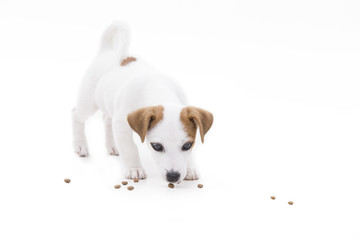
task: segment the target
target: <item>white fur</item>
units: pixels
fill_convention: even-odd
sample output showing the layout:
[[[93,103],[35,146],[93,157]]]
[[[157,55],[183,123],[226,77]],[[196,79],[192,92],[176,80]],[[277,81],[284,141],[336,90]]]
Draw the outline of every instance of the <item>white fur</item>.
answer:
[[[104,113],[104,121],[106,136],[106,147],[109,155],[120,155],[125,168],[125,176],[130,179],[139,178],[146,178],[145,172],[140,162],[138,151],[133,139],[133,132],[127,121],[127,116],[130,112],[144,107],[160,105],[164,106],[164,119],[146,134],[147,142],[158,165],[162,176],[166,179],[166,171],[174,170],[181,174],[179,181],[186,179],[193,180],[199,178],[193,166],[191,151],[181,151],[181,146],[189,139],[180,120],[180,111],[187,105],[184,93],[170,78],[159,73],[139,58],[125,66],[120,66],[121,60],[129,56],[128,49],[130,38],[129,28],[122,22],[117,22],[110,26],[103,35],[99,52],[92,64],[87,71],[80,87],[77,104],[72,114],[73,118],[73,146],[76,153],[81,156],[88,156],[88,149],[84,129],[85,120],[99,109]],[[163,153],[155,152],[151,147],[150,142],[162,143],[165,149]]]
[[[151,148],[150,144],[151,142],[160,143],[164,146],[165,152],[160,152],[152,151],[152,155],[156,162],[162,172],[161,173],[165,180],[166,172],[172,169],[181,173],[180,179],[184,179],[186,175],[188,162],[193,160],[192,159],[191,151],[183,152],[181,149],[182,145],[191,140],[187,135],[180,120],[180,112],[183,107],[182,105],[170,105],[166,104],[168,105],[164,105],[164,119],[148,132],[147,139],[147,143],[150,149]]]

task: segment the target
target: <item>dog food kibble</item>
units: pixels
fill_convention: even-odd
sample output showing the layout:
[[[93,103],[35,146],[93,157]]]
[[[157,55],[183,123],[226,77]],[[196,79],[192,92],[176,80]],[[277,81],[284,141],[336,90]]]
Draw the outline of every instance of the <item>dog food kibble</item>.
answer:
[[[203,188],[203,184],[198,184],[197,187],[199,188]]]
[[[71,181],[71,180],[67,178],[63,180],[66,182],[64,183],[70,183]]]
[[[269,197],[273,200],[275,200],[277,198],[274,196]]]
[[[123,186],[124,185],[127,185],[129,183],[126,181],[122,181]]]
[[[174,184],[170,183],[168,185],[169,188],[174,188],[176,186]]]
[[[136,183],[139,182],[139,179],[135,178],[137,179],[134,179],[135,184]]]
[[[122,186],[120,185],[115,185],[114,188],[116,189],[118,189]]]
[[[133,186],[129,186],[126,188],[130,191],[131,191],[135,188]]]
[[[289,205],[293,205],[293,202],[291,201],[288,202]]]

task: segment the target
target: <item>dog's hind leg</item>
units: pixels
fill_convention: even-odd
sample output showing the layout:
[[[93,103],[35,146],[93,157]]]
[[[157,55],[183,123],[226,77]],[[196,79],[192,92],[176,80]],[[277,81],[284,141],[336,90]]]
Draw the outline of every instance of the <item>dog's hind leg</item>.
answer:
[[[103,117],[105,129],[105,142],[107,151],[109,155],[113,155],[118,156],[119,154],[114,142],[114,140],[112,128],[112,119],[108,117],[104,114]]]
[[[87,143],[85,135],[85,122],[87,118],[97,111],[98,107],[95,102],[95,91],[101,77],[109,70],[119,65],[122,58],[127,55],[127,51],[130,39],[130,32],[126,23],[122,22],[115,22],[110,26],[109,26],[103,34],[98,55],[86,73],[80,87],[80,90],[76,107],[73,111],[72,115],[73,119],[73,145],[75,153],[82,157],[88,156],[88,152]],[[107,136],[110,136],[111,128],[111,124],[106,127]]]
[[[74,152],[80,156],[81,157],[86,157],[89,155],[87,142],[85,134],[85,122],[88,118],[90,116],[96,112],[98,108],[95,104],[91,104],[79,101],[76,107],[72,110],[72,114],[73,136],[73,146]]]

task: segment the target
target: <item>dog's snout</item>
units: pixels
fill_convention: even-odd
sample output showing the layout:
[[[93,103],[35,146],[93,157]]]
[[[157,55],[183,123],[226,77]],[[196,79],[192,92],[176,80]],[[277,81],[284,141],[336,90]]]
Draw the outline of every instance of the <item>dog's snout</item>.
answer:
[[[167,171],[166,178],[168,182],[172,182],[173,183],[178,181],[180,177],[180,173],[178,172],[173,171],[169,171],[168,173]]]

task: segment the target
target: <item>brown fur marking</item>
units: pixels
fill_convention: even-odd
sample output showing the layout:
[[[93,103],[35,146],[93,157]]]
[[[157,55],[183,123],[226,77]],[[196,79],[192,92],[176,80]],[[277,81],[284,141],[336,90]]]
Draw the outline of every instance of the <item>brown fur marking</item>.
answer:
[[[204,143],[204,137],[205,135],[211,127],[213,122],[213,115],[209,112],[200,108],[193,107],[189,106],[190,107],[186,107],[181,111],[180,115],[180,119],[184,126],[185,130],[190,138],[192,138],[192,140],[195,140],[196,136],[197,127],[199,127],[201,138],[202,143]]]
[[[142,142],[144,142],[147,131],[148,131],[152,128],[163,119],[163,113],[164,109],[163,106],[159,105],[160,106],[153,106],[139,109],[135,111],[128,114],[127,119],[128,122],[130,126],[140,137]]]
[[[134,57],[128,57],[122,60],[120,65],[123,66],[125,66],[132,62],[136,61],[137,59]]]

